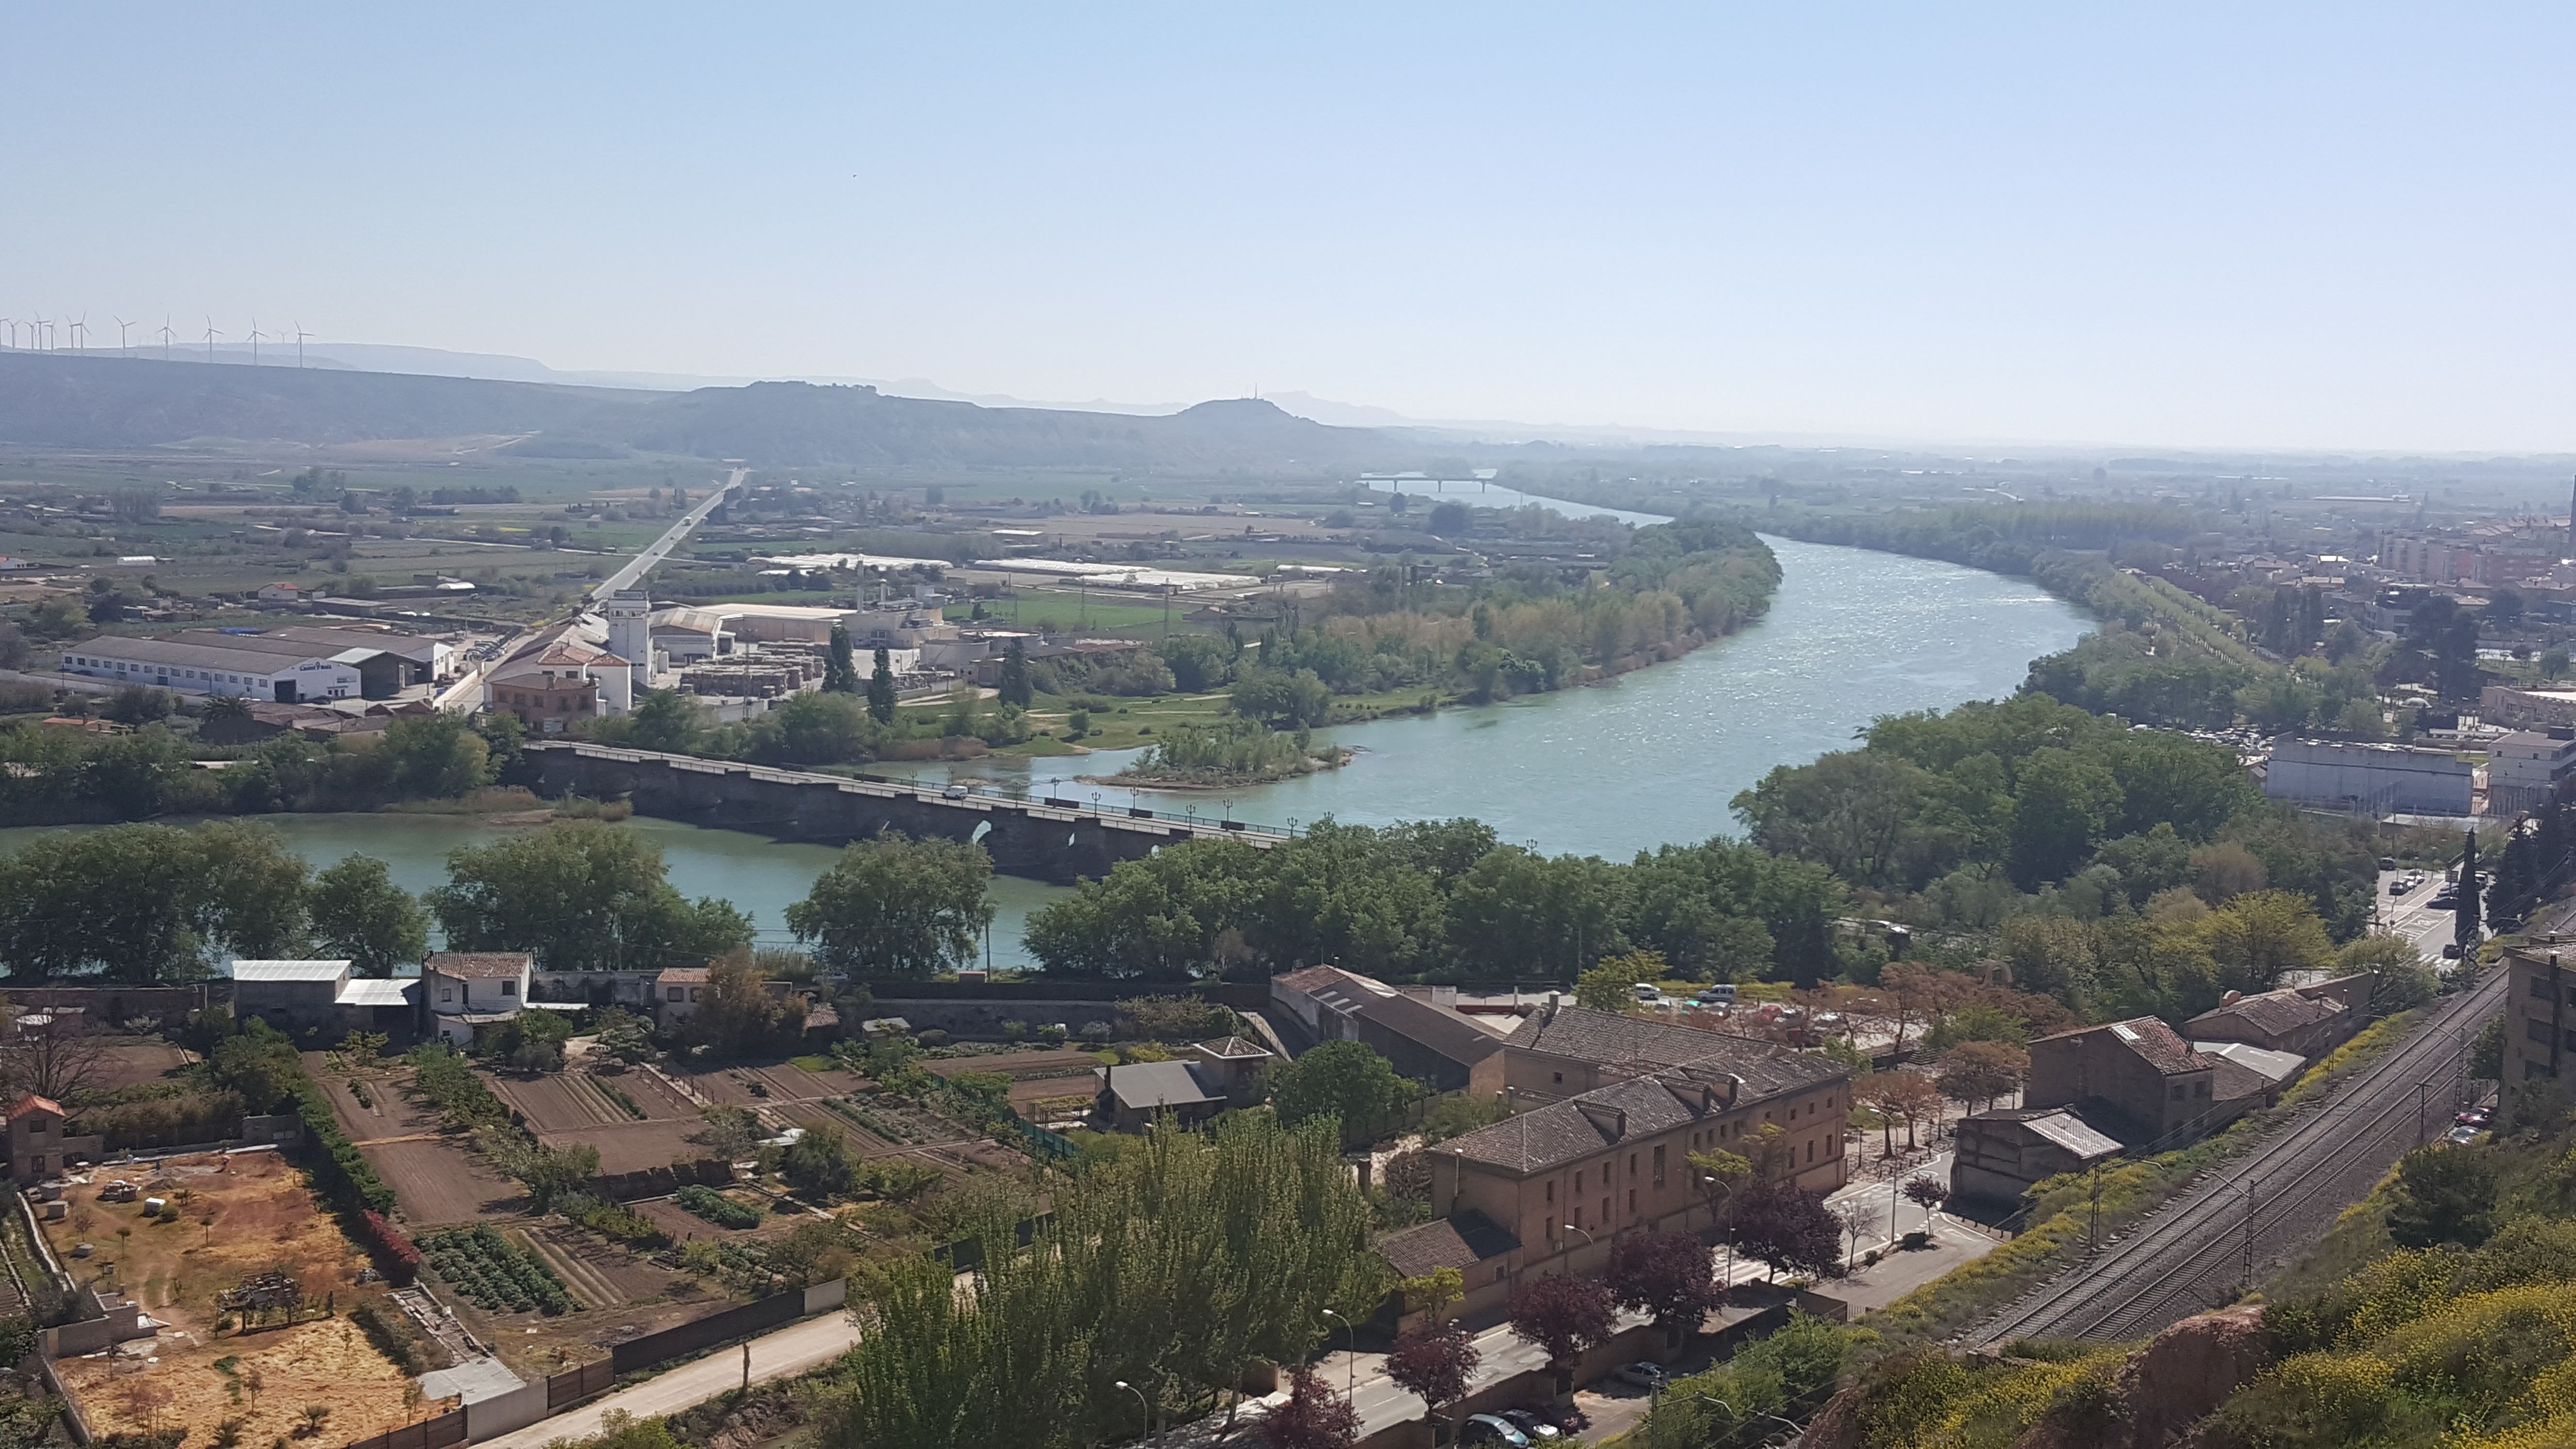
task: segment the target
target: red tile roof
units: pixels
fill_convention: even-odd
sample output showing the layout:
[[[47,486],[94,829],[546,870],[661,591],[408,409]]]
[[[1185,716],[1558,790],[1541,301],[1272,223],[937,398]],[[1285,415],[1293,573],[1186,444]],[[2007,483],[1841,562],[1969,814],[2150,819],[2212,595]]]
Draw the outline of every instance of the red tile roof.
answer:
[[[47,1112],[57,1117],[65,1116],[64,1109],[58,1104],[47,1098],[30,1093],[20,1098],[7,1112],[4,1121],[14,1122],[25,1116],[35,1112]]]

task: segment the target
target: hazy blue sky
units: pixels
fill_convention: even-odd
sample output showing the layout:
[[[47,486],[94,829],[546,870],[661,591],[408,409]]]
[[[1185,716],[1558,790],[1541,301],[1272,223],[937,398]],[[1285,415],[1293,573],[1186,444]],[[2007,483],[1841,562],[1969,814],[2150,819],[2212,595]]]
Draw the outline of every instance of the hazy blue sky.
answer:
[[[561,367],[904,377],[1032,397],[1177,401],[1289,388],[1431,416],[1971,438],[2489,450],[2576,448],[2570,68],[2576,11],[2566,7],[1816,6],[1709,7],[919,6],[43,6],[0,7],[0,314],[113,313],[232,333],[299,318],[317,337],[526,354]]]

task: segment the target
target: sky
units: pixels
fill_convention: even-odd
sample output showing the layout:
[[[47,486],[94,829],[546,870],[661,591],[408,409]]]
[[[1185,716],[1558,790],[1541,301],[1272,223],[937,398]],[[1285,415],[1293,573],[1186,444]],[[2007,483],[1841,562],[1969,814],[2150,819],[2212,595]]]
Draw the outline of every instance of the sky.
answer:
[[[559,367],[759,376],[923,377],[961,391],[1175,403],[1288,389],[1430,417],[1899,438],[2497,453],[2576,449],[2570,52],[2576,9],[2530,5],[1066,6],[50,5],[0,3],[11,67],[0,115],[0,315],[88,315],[93,341],[115,339],[114,316],[234,339],[299,323],[317,338],[526,355]]]

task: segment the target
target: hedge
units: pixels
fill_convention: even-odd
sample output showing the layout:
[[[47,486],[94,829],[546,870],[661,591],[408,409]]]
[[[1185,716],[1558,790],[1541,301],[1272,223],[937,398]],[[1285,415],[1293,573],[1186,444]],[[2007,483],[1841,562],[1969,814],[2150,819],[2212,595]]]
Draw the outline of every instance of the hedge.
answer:
[[[294,1090],[303,1127],[321,1154],[307,1154],[306,1167],[318,1189],[336,1206],[349,1211],[392,1212],[397,1198],[339,1126],[328,1097],[304,1072],[299,1058],[287,1057],[297,1063]]]
[[[395,1286],[408,1286],[415,1281],[423,1256],[410,1238],[395,1227],[378,1210],[361,1210],[362,1236],[380,1271]]]

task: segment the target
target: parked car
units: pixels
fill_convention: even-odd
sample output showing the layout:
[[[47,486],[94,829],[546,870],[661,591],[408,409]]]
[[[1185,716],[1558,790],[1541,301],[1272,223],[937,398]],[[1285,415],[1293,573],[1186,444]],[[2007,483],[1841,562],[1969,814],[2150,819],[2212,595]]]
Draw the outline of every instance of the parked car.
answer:
[[[2483,1107],[2462,1112],[2455,1119],[2456,1125],[2480,1129],[2484,1129],[2492,1125],[2492,1114]]]
[[[1462,1428],[1457,1442],[1462,1445],[1495,1444],[1510,1446],[1514,1449],[1529,1449],[1531,1442],[1529,1437],[1507,1420],[1490,1413],[1470,1416]]]
[[[2462,956],[2462,949],[2458,942],[2444,943],[2440,954],[2444,960],[2457,960]]]
[[[1564,1432],[1558,1425],[1543,1418],[1536,1412],[1527,1408],[1511,1408],[1500,1411],[1499,1416],[1514,1425],[1533,1441],[1548,1441],[1562,1437]]]
[[[1646,1361],[1638,1361],[1620,1367],[1611,1375],[1615,1380],[1653,1392],[1660,1392],[1669,1381],[1669,1377],[1660,1365]]]
[[[2393,871],[2397,868],[2394,859],[2384,857],[2379,860],[2379,869],[2383,871]]]
[[[1737,999],[1738,989],[1734,983],[1721,983],[1704,987],[1695,998],[1700,1005],[1733,1004]]]
[[[2480,1129],[2469,1126],[2456,1126],[2447,1135],[2446,1140],[2457,1145],[2465,1145],[2474,1142],[2479,1135]]]
[[[1656,1005],[1662,1004],[1665,998],[1660,988],[1652,983],[1639,982],[1634,984],[1632,991],[1635,1000],[1641,1004]]]

